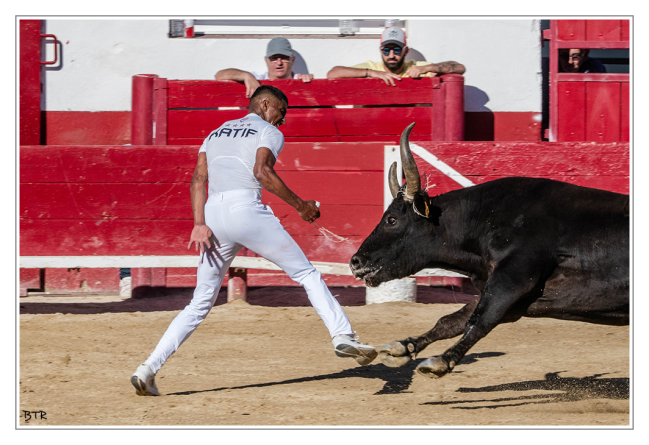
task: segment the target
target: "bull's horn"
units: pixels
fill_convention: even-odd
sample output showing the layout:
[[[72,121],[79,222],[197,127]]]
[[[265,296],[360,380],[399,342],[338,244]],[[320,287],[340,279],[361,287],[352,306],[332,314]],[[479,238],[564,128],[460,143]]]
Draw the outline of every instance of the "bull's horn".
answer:
[[[421,185],[419,173],[413,156],[410,150],[409,143],[409,135],[415,124],[413,121],[402,133],[400,141],[400,151],[402,164],[406,180],[406,190],[404,198],[408,200],[412,201],[416,192],[420,191]]]
[[[390,191],[393,197],[393,199],[396,198],[400,188],[400,185],[398,180],[396,170],[397,166],[397,162],[393,162],[389,169],[389,173],[388,178]]]

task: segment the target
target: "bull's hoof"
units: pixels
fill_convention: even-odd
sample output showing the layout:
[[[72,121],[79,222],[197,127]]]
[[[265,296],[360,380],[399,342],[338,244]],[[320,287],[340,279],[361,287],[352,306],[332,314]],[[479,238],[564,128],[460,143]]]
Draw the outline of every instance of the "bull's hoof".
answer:
[[[416,371],[425,376],[431,378],[440,378],[450,372],[451,370],[447,363],[439,356],[435,356],[427,359],[419,364],[416,368]]]
[[[405,365],[413,359],[415,347],[411,342],[394,341],[382,347],[379,352],[379,358],[383,364],[389,367],[400,367]]]

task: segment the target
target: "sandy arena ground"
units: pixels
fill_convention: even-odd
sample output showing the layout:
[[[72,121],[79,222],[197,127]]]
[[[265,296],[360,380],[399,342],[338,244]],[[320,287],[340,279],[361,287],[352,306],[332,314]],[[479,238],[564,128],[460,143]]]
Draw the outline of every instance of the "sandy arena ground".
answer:
[[[377,426],[415,427],[454,426],[629,426],[630,422],[629,381],[629,328],[604,326],[547,319],[525,319],[499,326],[473,348],[452,373],[437,381],[417,374],[413,368],[424,358],[441,353],[456,340],[447,340],[430,345],[415,362],[402,368],[388,368],[377,361],[366,367],[359,367],[354,360],[335,357],[326,329],[300,288],[250,288],[248,302],[225,303],[225,291],[206,320],[161,370],[156,380],[163,397],[137,397],[128,379],[137,366],[146,359],[173,318],[191,300],[190,290],[170,290],[166,296],[139,299],[26,297],[20,299],[19,412],[21,426]],[[439,317],[457,310],[473,297],[447,289],[418,287],[418,303],[389,303],[364,305],[365,288],[332,288],[363,341],[378,346],[429,330]],[[45,411],[45,420],[34,416],[26,423],[22,411]],[[354,416],[340,416],[341,408]]]

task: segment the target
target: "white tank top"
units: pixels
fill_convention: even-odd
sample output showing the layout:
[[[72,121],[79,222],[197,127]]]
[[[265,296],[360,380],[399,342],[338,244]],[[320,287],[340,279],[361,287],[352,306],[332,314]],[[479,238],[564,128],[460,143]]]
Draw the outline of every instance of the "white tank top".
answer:
[[[277,128],[270,124],[254,113],[251,113],[240,119],[228,121],[212,132],[204,141],[198,152],[206,152],[208,166],[209,194],[241,189],[248,189],[257,190],[261,195],[261,186],[253,174],[257,150],[261,147],[265,147],[271,150],[276,159],[283,148],[284,142],[284,136]]]

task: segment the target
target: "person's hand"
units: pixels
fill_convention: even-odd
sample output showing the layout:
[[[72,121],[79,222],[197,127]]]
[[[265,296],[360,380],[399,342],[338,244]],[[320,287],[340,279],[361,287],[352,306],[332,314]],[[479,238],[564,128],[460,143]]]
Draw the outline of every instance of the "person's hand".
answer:
[[[423,74],[428,73],[426,72],[431,72],[431,76],[435,76],[438,74],[432,72],[428,70],[426,66],[418,66],[412,65],[406,72],[406,73],[409,77],[414,78],[418,78]]]
[[[246,88],[246,98],[249,99],[254,93],[259,86],[261,86],[260,82],[252,75],[250,74],[245,76],[244,80],[244,84]]]
[[[303,82],[308,83],[314,78],[313,74],[297,74],[297,79],[301,79]]]
[[[368,77],[381,79],[388,85],[396,86],[395,80],[401,81],[401,77],[395,74],[388,72],[373,70],[368,70],[367,73]]]
[[[303,206],[301,208],[298,212],[301,218],[305,221],[311,223],[315,221],[316,219],[320,217],[320,213],[319,208],[316,204],[316,201],[310,200],[303,202]]]
[[[210,238],[212,236],[212,232],[210,228],[206,225],[195,225],[191,233],[190,237],[190,241],[188,245],[188,250],[194,242],[195,246],[195,250],[199,250],[202,255],[205,251],[211,247]]]

